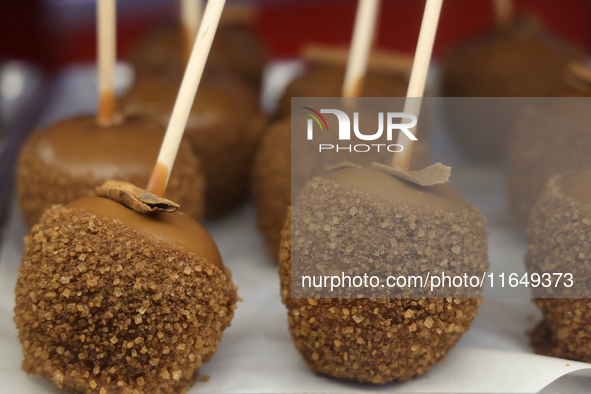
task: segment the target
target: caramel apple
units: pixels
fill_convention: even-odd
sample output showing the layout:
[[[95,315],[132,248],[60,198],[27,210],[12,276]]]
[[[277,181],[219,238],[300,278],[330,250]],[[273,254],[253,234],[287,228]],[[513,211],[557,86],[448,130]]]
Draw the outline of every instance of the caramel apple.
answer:
[[[236,290],[212,238],[203,227],[189,216],[179,212],[142,215],[110,199],[99,197],[84,197],[65,206],[57,205],[46,211],[27,237],[16,289],[15,318],[24,355],[23,369],[30,374],[39,374],[60,387],[78,393],[184,393],[195,381],[200,367],[212,357],[222,336],[222,331],[230,324],[237,299]]]
[[[532,334],[531,343],[537,353],[549,356],[591,362],[591,309],[589,303],[589,291],[585,283],[590,274],[589,270],[591,243],[589,235],[591,231],[591,166],[580,170],[554,176],[549,181],[544,191],[533,207],[526,233],[528,237],[528,250],[525,259],[529,272],[548,273],[560,272],[572,274],[573,282],[575,287],[567,288],[568,291],[577,291],[576,296],[582,298],[535,298],[534,302],[541,310],[543,319]]]
[[[453,49],[446,58],[442,73],[442,96],[463,98],[470,97],[546,97],[563,85],[570,63],[584,59],[582,53],[572,45],[550,34],[530,17],[517,18],[511,25],[498,28],[481,36],[472,39]],[[500,99],[485,102],[465,99],[460,103],[452,100],[444,101],[447,105],[444,112],[449,130],[461,151],[468,159],[487,162],[499,162],[503,159],[510,136],[510,127],[517,109],[512,102],[504,102]]]
[[[344,269],[346,275],[382,275],[375,272],[399,275],[426,275],[425,269],[435,275],[442,273],[484,272],[488,269],[486,221],[477,209],[468,203],[448,185],[420,186],[403,181],[376,169],[348,167],[314,179],[304,188],[287,219],[281,237],[279,269],[282,299],[288,310],[289,328],[296,347],[312,370],[341,379],[382,384],[394,380],[403,381],[426,372],[433,365],[442,361],[464,332],[468,331],[481,300],[475,291],[473,298],[392,298],[376,294],[374,298],[365,298],[357,287],[349,290],[354,297],[327,298],[327,289],[310,288],[306,294],[299,282],[303,275],[314,275],[320,266],[337,271]]]
[[[247,194],[248,186],[248,173],[265,119],[258,111],[257,97],[237,79],[223,70],[211,67],[206,72],[197,93],[185,131],[184,138],[202,163],[206,178],[206,216],[212,218],[221,216],[241,203]],[[156,120],[164,126],[168,123],[176,98],[180,81],[154,77],[141,79],[121,100],[123,113],[128,116],[145,116]]]
[[[27,224],[31,226],[39,220],[43,212],[55,204],[66,204],[79,198],[96,193],[95,189],[107,180],[114,179],[146,186],[155,163],[164,133],[164,128],[157,123],[144,118],[134,117],[110,126],[98,126],[94,117],[86,116],[61,121],[32,135],[22,148],[17,166],[17,186],[21,208]],[[185,213],[199,220],[204,217],[205,207],[205,180],[200,160],[195,157],[187,143],[183,143],[180,147],[178,156],[169,181],[167,197],[179,203]]]

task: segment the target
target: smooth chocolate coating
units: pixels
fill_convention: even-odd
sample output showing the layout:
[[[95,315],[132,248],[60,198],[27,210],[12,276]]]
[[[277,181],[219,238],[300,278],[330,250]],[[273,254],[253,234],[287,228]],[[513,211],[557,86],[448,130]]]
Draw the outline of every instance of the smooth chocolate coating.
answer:
[[[187,215],[180,212],[170,213],[159,213],[152,215],[142,215],[109,199],[100,197],[85,197],[69,203],[66,208],[83,209],[97,216],[121,221],[125,225],[143,234],[151,236],[158,240],[172,244],[205,259],[223,270],[223,265],[220,253],[213,239],[204,227]]]
[[[471,207],[455,190],[448,185],[440,184],[426,187],[412,184],[396,178],[378,170],[365,168],[348,168],[335,171],[325,176],[324,178],[350,187],[356,190],[368,193],[379,194],[384,196],[388,199],[400,204],[407,204],[417,206],[429,206],[433,208],[440,208],[449,211],[460,211]]]
[[[562,188],[565,195],[574,199],[580,203],[584,204],[591,203],[591,167],[587,167],[565,177],[562,181]]]
[[[198,130],[228,127],[237,127],[244,126],[244,117],[250,117],[257,109],[256,96],[241,83],[231,75],[219,69],[206,68],[206,77],[201,83],[193,104],[187,125],[187,130],[200,129]],[[177,96],[181,80],[176,80],[153,77],[147,77],[133,85],[129,92],[122,99],[123,113],[131,115],[155,116],[163,125],[167,124]]]
[[[98,126],[94,117],[86,116],[66,120],[53,125],[45,131],[42,138],[38,140],[34,150],[40,160],[62,172],[75,176],[90,176],[97,179],[119,179],[127,175],[150,173],[158,153],[161,143],[164,131],[157,123],[137,118],[128,120],[123,123],[106,127]]]

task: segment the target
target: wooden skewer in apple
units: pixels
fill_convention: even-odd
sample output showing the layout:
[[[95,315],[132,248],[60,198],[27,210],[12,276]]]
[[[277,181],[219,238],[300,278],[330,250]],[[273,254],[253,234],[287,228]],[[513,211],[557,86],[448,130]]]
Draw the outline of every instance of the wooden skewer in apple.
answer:
[[[16,288],[15,320],[23,347],[25,371],[41,375],[59,387],[67,387],[79,393],[140,392],[151,394],[166,392],[186,392],[195,382],[199,369],[215,352],[223,331],[231,322],[238,298],[228,270],[223,265],[220,254],[213,239],[197,221],[180,212],[171,212],[176,206],[128,183],[109,181],[97,190],[100,196],[86,196],[64,206],[56,204],[46,212],[27,238],[23,256],[23,262]],[[210,0],[204,21],[213,35],[225,0]],[[197,76],[188,76],[180,103],[192,101],[200,78],[200,70]],[[158,211],[161,206],[147,214],[138,213],[142,205],[149,205],[154,201],[166,204],[165,212]],[[204,37],[209,40],[207,32],[197,38],[195,48],[204,50],[196,57],[207,56],[208,44],[202,45]],[[167,154],[174,157],[167,164],[171,166],[179,146],[178,141],[172,152],[167,144]],[[90,326],[93,331],[92,347],[87,340]],[[170,322],[182,322],[173,328]]]
[[[418,119],[420,114],[421,105],[434,44],[437,28],[443,0],[428,0],[421,26],[410,79],[404,108],[404,112],[412,114]],[[399,133],[397,143],[403,147],[403,150],[393,156],[393,166],[408,170],[410,166],[412,155],[413,142],[417,140],[416,137],[412,139],[403,133]],[[416,130],[416,126],[410,130],[412,131]]]
[[[181,85],[158,157],[157,161],[148,184],[147,190],[159,196],[164,195],[180,144],[203,73],[207,59],[225,2],[225,0],[208,3],[208,4],[199,28]]]
[[[281,233],[279,269],[282,299],[287,308],[290,333],[297,348],[311,369],[341,379],[379,384],[397,380],[403,381],[426,372],[432,366],[441,361],[468,329],[481,301],[478,297],[479,289],[456,293],[443,291],[433,298],[421,288],[400,281],[390,288],[386,287],[388,278],[420,277],[424,280],[445,270],[447,276],[486,271],[488,266],[485,218],[448,185],[440,183],[424,186],[392,172],[393,167],[383,166],[368,168],[346,166],[310,181],[298,197]],[[413,73],[415,80],[410,94],[416,95],[426,72],[442,0],[427,0]],[[366,286],[358,280],[371,275],[374,281]],[[391,333],[389,321],[397,322],[396,335]],[[319,278],[331,278],[326,286],[317,283]],[[407,110],[419,114],[409,99]],[[438,243],[436,239],[446,239],[451,243]],[[455,234],[458,228],[463,232],[461,237]],[[371,344],[380,343],[378,351]],[[445,316],[437,311],[448,310]]]
[[[375,34],[379,12],[380,0],[359,0],[354,29],[345,76],[343,83],[342,94],[343,97],[359,97],[361,93],[364,77],[366,73],[370,54]]]
[[[95,189],[108,180],[126,181],[144,186],[148,182],[165,130],[164,126],[152,119],[141,116],[124,118],[118,113],[114,87],[116,52],[116,13],[114,0],[97,0],[97,19],[98,109],[96,114],[65,119],[31,135],[22,148],[17,169],[17,185],[20,203],[27,224],[32,227],[46,210],[56,204],[67,204],[74,200],[94,193]],[[205,208],[205,179],[200,161],[185,141],[180,148],[178,159],[178,170],[173,172],[167,196],[181,205],[184,212],[199,220],[203,219]]]

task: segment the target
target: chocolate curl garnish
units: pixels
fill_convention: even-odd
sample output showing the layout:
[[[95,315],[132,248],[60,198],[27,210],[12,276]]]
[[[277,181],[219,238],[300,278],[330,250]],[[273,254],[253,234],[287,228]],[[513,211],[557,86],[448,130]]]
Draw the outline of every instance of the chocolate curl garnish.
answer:
[[[442,184],[448,181],[451,174],[451,167],[438,163],[429,166],[421,170],[414,171],[410,170],[406,170],[398,167],[395,167],[373,162],[370,168],[378,170],[396,178],[410,183],[422,186],[432,186],[438,184]],[[349,162],[342,162],[331,166],[327,166],[326,169],[332,171],[348,168],[363,168],[362,166]]]
[[[179,204],[149,192],[130,183],[119,181],[107,181],[102,186],[97,187],[96,191],[99,196],[108,198],[125,206],[141,214],[153,214],[164,211],[170,213],[175,212],[180,207]]]

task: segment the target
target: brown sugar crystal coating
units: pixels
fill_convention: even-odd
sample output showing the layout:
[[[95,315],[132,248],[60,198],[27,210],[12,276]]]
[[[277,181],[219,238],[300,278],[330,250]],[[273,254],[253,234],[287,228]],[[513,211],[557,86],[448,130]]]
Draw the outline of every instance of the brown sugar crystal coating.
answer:
[[[509,205],[518,226],[525,228],[533,205],[542,192],[549,178],[569,170],[582,168],[591,165],[591,130],[589,126],[591,115],[588,110],[590,102],[588,98],[560,98],[556,99],[545,99],[537,105],[522,109],[516,117],[514,127],[512,128],[513,138],[508,148],[505,166],[506,180]]]
[[[589,324],[591,324],[591,303],[588,298],[538,298],[533,301],[542,312],[543,319],[531,333],[530,343],[536,354],[591,363],[591,336],[589,332]]]
[[[324,64],[312,64],[306,74],[295,79],[287,86],[281,99],[279,106],[279,112],[280,116],[289,116],[291,109],[291,97],[340,97],[345,73],[345,68],[334,65]],[[361,93],[361,97],[403,97],[407,94],[408,84],[404,74],[395,74],[388,72],[368,71],[364,79]]]
[[[292,275],[311,274],[318,263],[330,264],[334,260],[349,259],[350,269],[346,275],[357,275],[388,266],[398,274],[410,266],[436,266],[447,272],[456,268],[460,271],[483,270],[488,269],[485,219],[474,207],[452,212],[433,206],[417,206],[399,203],[385,196],[366,193],[326,179],[316,178],[308,184],[298,200],[298,207],[293,216],[289,214],[282,232],[279,269],[283,302],[287,306],[289,327],[294,343],[312,370],[341,379],[377,383],[409,379],[426,371],[444,358],[464,332],[468,331],[481,302],[480,298],[349,298],[298,298],[297,289],[292,288]]]
[[[589,251],[591,247],[591,194],[589,188],[591,181],[591,168],[552,177],[543,193],[532,210],[527,230],[528,248],[525,261],[529,271],[542,272],[567,272],[573,275],[575,286],[579,283],[584,283],[591,274],[588,268],[591,262]],[[544,318],[532,334],[531,343],[537,353],[545,355],[587,362],[591,362],[591,306],[587,285],[581,288],[579,284],[576,296],[585,298],[537,298],[533,300],[541,311]]]
[[[567,77],[569,65],[575,61],[581,61],[585,58],[578,49],[543,30],[532,19],[523,18],[507,29],[498,29],[469,41],[451,51],[445,61],[442,73],[442,96],[447,97],[542,97],[554,95],[564,84]],[[458,146],[467,158],[480,161],[499,162],[503,159],[510,135],[510,124],[518,108],[510,100],[480,101],[463,99],[460,103],[456,101],[447,101],[445,115],[448,127]]]
[[[78,393],[155,393],[184,392],[194,383],[198,369],[212,356],[221,338],[223,329],[230,324],[237,296],[228,271],[220,268],[214,263],[181,247],[137,231],[126,225],[127,218],[102,218],[83,209],[56,206],[46,212],[25,239],[25,248],[16,289],[15,319],[25,358],[23,368],[26,372],[39,374],[59,386]],[[87,206],[88,201],[77,201],[74,205]],[[109,216],[117,217],[119,212],[111,211]],[[195,242],[210,242],[197,238]]]
[[[257,97],[238,80],[222,70],[209,68],[205,79],[201,83],[190,114],[184,136],[203,165],[207,182],[206,193],[206,216],[211,218],[221,216],[243,201],[248,189],[248,175],[255,149],[266,119],[259,113]],[[123,113],[127,115],[140,115],[154,118],[164,126],[168,123],[177,95],[180,80],[174,81],[161,78],[146,78],[136,83],[122,99]]]
[[[30,227],[38,220],[45,210],[56,204],[66,204],[79,198],[94,194],[96,187],[111,179],[125,181],[142,186],[146,186],[155,163],[164,134],[164,128],[157,123],[144,118],[130,118],[121,124],[105,127],[98,126],[94,117],[86,116],[61,121],[40,132],[33,134],[23,147],[20,154],[17,171],[17,185],[21,207],[26,221]],[[203,219],[205,207],[205,179],[199,159],[195,157],[187,143],[181,143],[168,185],[166,197],[180,204],[182,211],[197,219]]]
[[[263,70],[267,60],[266,52],[261,42],[249,28],[240,23],[221,23],[216,33],[208,59],[208,64],[219,67],[223,67],[239,76],[253,88],[260,89]],[[134,68],[137,81],[154,76],[175,79],[179,78],[184,74],[185,65],[181,30],[178,25],[171,24],[156,29],[147,34],[136,46],[131,55],[131,62]]]

